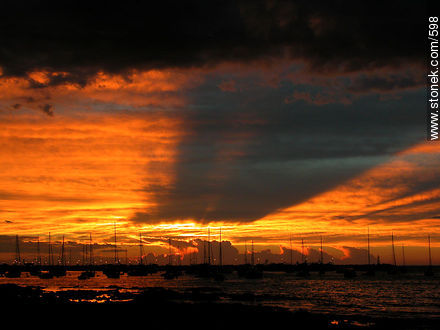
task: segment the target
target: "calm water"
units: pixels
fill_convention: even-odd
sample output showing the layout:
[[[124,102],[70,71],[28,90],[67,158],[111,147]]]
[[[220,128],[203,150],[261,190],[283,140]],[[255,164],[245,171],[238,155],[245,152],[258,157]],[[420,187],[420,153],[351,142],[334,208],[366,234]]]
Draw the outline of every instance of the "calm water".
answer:
[[[201,279],[186,275],[174,280],[163,280],[159,273],[143,277],[129,277],[124,275],[119,279],[109,279],[99,271],[97,277],[82,281],[77,279],[79,272],[70,271],[66,277],[43,280],[25,273],[18,279],[0,278],[0,284],[7,283],[14,283],[22,285],[42,286],[45,290],[90,289],[96,290],[116,287],[129,291],[137,291],[144,287],[164,287],[182,292],[194,288],[204,288],[219,293],[221,301],[242,301],[246,303],[286,307],[293,310],[302,309],[322,313],[336,313],[340,315],[353,315],[440,318],[440,275],[430,278],[424,277],[423,274],[405,274],[404,277],[396,278],[383,274],[379,274],[374,278],[366,278],[344,279],[342,275],[332,272],[321,278],[314,273],[309,279],[299,278],[292,274],[266,272],[263,280],[247,280],[239,278],[234,274],[229,274],[224,282],[219,282],[209,279]]]

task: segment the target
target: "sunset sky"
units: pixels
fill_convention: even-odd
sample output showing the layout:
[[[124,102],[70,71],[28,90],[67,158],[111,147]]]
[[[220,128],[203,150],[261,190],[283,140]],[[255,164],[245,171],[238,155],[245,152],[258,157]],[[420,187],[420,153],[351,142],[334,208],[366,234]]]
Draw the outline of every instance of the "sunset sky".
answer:
[[[63,234],[77,255],[92,232],[97,255],[110,256],[115,223],[121,252],[126,249],[130,258],[138,257],[138,233],[142,232],[146,253],[168,254],[168,239],[172,238],[173,252],[184,256],[200,247],[210,227],[212,240],[218,240],[221,226],[227,257],[233,263],[252,239],[261,260],[282,261],[291,237],[293,250],[301,251],[301,239],[305,239],[306,251],[313,262],[322,235],[326,254],[338,262],[366,263],[365,250],[369,227],[373,257],[379,255],[383,262],[391,262],[391,232],[395,234],[398,262],[404,244],[407,264],[427,263],[427,235],[432,235],[433,263],[440,263],[440,143],[425,141],[425,43],[424,6],[411,1],[337,1],[333,3],[309,1],[163,1],[155,5],[133,1],[116,2],[54,1],[1,1],[0,14],[0,261],[10,261],[15,251],[15,234],[20,236],[24,254],[33,258],[37,236],[45,243],[49,232],[59,244]]]

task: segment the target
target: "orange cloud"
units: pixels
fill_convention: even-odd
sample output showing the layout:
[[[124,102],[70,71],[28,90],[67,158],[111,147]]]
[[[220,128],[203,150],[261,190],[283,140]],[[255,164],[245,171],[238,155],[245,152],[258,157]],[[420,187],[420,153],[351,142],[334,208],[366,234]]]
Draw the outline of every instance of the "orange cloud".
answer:
[[[117,222],[120,239],[130,242],[130,234],[141,229],[154,246],[161,246],[155,239],[162,240],[167,237],[179,237],[183,239],[206,238],[205,228],[188,218],[186,222],[149,225],[133,224],[127,220],[137,211],[145,212],[155,207],[155,190],[148,187],[173,185],[175,179],[174,166],[177,160],[177,145],[185,132],[185,124],[177,117],[166,115],[157,109],[183,107],[187,101],[182,91],[201,84],[203,71],[170,70],[166,71],[153,70],[144,72],[134,72],[128,76],[100,74],[83,86],[67,83],[50,86],[47,72],[34,72],[29,75],[30,79],[0,77],[1,120],[0,125],[0,216],[7,221],[0,223],[1,233],[33,235],[50,230],[56,234],[64,233],[74,239],[80,239],[85,232],[93,231],[96,241],[106,242],[110,239],[113,223]],[[388,236],[392,229],[409,244],[424,246],[423,234],[440,235],[437,216],[440,188],[428,185],[438,177],[440,148],[434,144],[422,143],[396,155],[391,160],[301,204],[277,211],[253,223],[236,225],[222,224],[224,237],[234,243],[254,239],[256,246],[278,249],[280,244],[285,244],[290,234],[305,238],[308,245],[318,246],[319,235],[325,236],[326,244],[360,246],[364,244],[367,225],[371,225],[374,239],[372,244],[378,247],[388,244]],[[221,135],[221,142],[243,141],[242,145],[218,153],[219,160],[234,161],[246,154],[246,145],[255,136],[237,129],[237,133]],[[38,109],[46,104],[53,104],[56,110],[53,119],[27,111]],[[100,104],[112,109],[116,105],[138,111],[99,113],[96,109]],[[240,117],[231,124],[239,126],[243,123],[265,124],[253,118]],[[227,175],[222,168],[215,168],[215,175]],[[140,112],[145,107],[151,111]],[[36,89],[35,83],[42,85]]]
[[[51,73],[43,71],[30,72],[27,78],[18,78],[0,77],[0,101],[4,110],[13,110],[22,109],[39,110],[42,106],[49,104],[57,108],[76,110],[80,107],[90,109],[93,104],[97,102],[116,105],[128,106],[137,108],[142,107],[167,108],[168,109],[185,105],[186,101],[181,91],[196,86],[202,82],[203,78],[199,71],[192,72],[188,70],[152,70],[148,71],[134,71],[128,75],[112,75],[101,72],[91,79],[83,86],[68,82],[50,83],[54,77],[64,77],[62,72]]]
[[[344,183],[301,204],[293,206],[270,215],[250,225],[256,231],[265,228],[272,228],[265,231],[265,237],[283,237],[287,241],[289,232],[296,236],[309,237],[316,246],[320,235],[324,235],[325,239],[334,245],[365,246],[367,226],[370,226],[372,234],[372,244],[378,246],[389,246],[390,235],[392,230],[407,244],[425,246],[426,242],[426,237],[428,233],[435,237],[440,237],[439,223],[440,207],[439,209],[440,189],[435,186],[435,179],[438,178],[440,166],[440,147],[433,144],[422,143],[396,155],[389,161],[366,172],[359,176]]]
[[[3,233],[35,234],[36,232],[59,231],[67,234],[84,231],[95,230],[107,223],[127,218],[137,209],[151,206],[153,202],[148,194],[140,190],[147,185],[170,185],[173,180],[173,165],[176,153],[175,148],[181,133],[180,121],[176,118],[165,117],[159,113],[138,113],[109,115],[89,114],[79,118],[64,116],[49,118],[33,115],[13,117],[5,117],[0,123],[0,144],[5,147],[0,149],[0,217],[13,223],[1,223],[0,228]]]

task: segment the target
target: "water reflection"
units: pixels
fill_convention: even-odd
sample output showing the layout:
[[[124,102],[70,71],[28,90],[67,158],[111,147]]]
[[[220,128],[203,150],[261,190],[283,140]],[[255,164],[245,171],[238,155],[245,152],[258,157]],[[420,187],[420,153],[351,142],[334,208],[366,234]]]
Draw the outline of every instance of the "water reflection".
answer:
[[[273,306],[284,307],[294,310],[302,309],[319,313],[334,313],[350,315],[367,314],[371,316],[428,317],[440,317],[440,282],[438,277],[425,277],[421,274],[408,274],[400,278],[391,278],[382,273],[373,278],[344,279],[343,275],[335,272],[329,272],[323,277],[313,275],[306,279],[290,274],[274,272],[266,272],[264,278],[260,280],[249,280],[241,278],[235,274],[229,274],[223,282],[217,282],[213,280],[184,275],[176,279],[166,280],[158,273],[146,276],[128,276],[124,274],[118,279],[109,279],[101,272],[97,272],[95,277],[84,280],[78,280],[79,271],[69,271],[65,277],[49,279],[41,279],[24,272],[20,278],[0,278],[0,284],[13,283],[25,286],[38,286],[47,291],[117,289],[122,293],[126,292],[133,293],[139,292],[146,287],[160,287],[172,289],[182,293],[201,288],[207,292],[214,292],[220,298],[219,302],[239,301],[248,304],[259,304]],[[105,301],[109,297],[104,295],[93,299],[97,302]]]

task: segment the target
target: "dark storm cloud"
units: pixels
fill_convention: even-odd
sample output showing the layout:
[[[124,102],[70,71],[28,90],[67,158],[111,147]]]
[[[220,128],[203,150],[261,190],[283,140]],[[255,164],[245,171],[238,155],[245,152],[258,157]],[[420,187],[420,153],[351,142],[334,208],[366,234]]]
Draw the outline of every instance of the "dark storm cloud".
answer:
[[[400,75],[391,75],[389,76],[373,76],[367,77],[365,76],[354,79],[351,86],[348,89],[349,92],[354,93],[362,93],[362,94],[374,92],[380,92],[384,93],[398,91],[423,87],[426,81],[416,78],[421,78],[421,76],[418,77],[406,75],[398,76]]]
[[[262,62],[285,60],[305,62],[306,74],[335,77],[381,70],[395,72],[398,67],[423,68],[425,23],[424,4],[408,1],[163,1],[159,2],[111,1],[3,1],[0,5],[0,65],[6,76],[25,76],[33,70],[49,71],[48,81],[43,83],[28,79],[32,89],[38,89],[70,82],[83,86],[99,71],[126,73],[133,69],[210,67],[225,62],[245,63],[258,69]],[[423,139],[424,119],[414,111],[420,104],[420,94],[404,94],[401,101],[391,100],[383,102],[371,95],[351,101],[350,106],[320,103],[319,107],[294,101],[287,104],[282,101],[295,90],[306,88],[308,93],[315,87],[311,79],[306,87],[284,82],[274,88],[260,85],[249,88],[233,77],[208,77],[201,86],[184,92],[188,103],[177,115],[184,122],[185,134],[179,141],[175,166],[175,180],[168,186],[145,186],[144,191],[155,198],[157,208],[138,212],[132,221],[151,222],[185,219],[200,221],[226,220],[244,222],[256,220],[282,208],[299,203],[340,183],[385,160],[391,155]],[[346,92],[360,94],[364,92],[407,90],[420,86],[416,68],[412,75],[358,77]]]
[[[283,88],[270,90],[262,88],[239,93],[215,94],[208,91],[217,86],[215,81],[211,81],[212,87],[204,86],[194,98],[194,111],[188,111],[186,122],[190,133],[180,141],[175,166],[175,180],[171,186],[146,186],[145,191],[153,194],[156,198],[157,208],[137,213],[133,220],[139,222],[149,222],[186,219],[193,219],[204,222],[220,220],[243,222],[254,221],[283,208],[297,204],[330,189],[365,170],[388,160],[391,155],[423,139],[423,119],[412,111],[420,100],[420,94],[404,95],[402,100],[381,101],[373,97],[362,99],[349,106],[329,105],[319,107],[301,104],[283,104],[282,99]]]
[[[34,83],[34,88],[71,81],[83,85],[99,70],[120,73],[135,69],[213,65],[226,61],[237,61],[241,62],[287,56],[292,59],[305,60],[310,69],[324,71],[355,71],[386,66],[397,66],[407,62],[420,62],[424,57],[424,40],[419,37],[425,33],[425,16],[424,5],[410,1],[206,1],[199,0],[147,2],[135,1],[9,1],[0,2],[0,65],[7,76],[23,76],[33,70],[42,70],[67,73],[62,75],[52,75],[50,81],[44,84]]]

